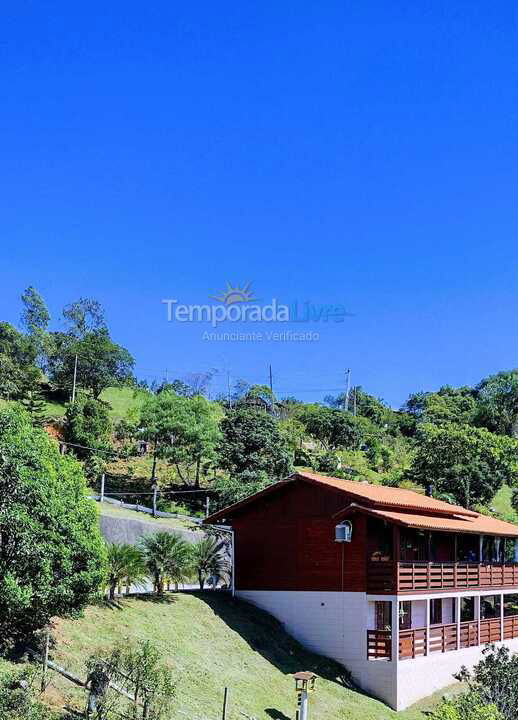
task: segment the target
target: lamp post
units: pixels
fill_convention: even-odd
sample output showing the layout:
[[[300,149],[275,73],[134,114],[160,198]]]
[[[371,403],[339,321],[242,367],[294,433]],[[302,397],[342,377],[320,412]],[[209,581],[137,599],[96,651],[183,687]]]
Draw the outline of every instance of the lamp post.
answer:
[[[309,709],[308,704],[308,694],[314,692],[315,688],[315,681],[317,676],[313,673],[308,671],[302,671],[294,674],[297,696],[297,703],[299,715],[299,720],[308,720],[308,713]]]

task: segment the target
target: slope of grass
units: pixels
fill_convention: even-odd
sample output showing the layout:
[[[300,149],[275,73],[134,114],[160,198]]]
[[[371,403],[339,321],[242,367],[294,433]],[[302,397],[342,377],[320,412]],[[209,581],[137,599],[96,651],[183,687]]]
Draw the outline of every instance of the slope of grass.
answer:
[[[500,513],[505,516],[509,520],[518,523],[518,515],[511,506],[512,489],[505,484],[498,492],[493,499],[490,504],[493,507]]]
[[[148,514],[129,509],[118,507],[108,503],[97,503],[97,505],[100,515],[122,518],[133,519],[139,520],[170,529],[192,529],[193,523],[187,518],[154,518]],[[149,498],[145,498],[143,502],[149,501]]]
[[[147,394],[144,390],[136,390],[131,387],[110,387],[102,392],[100,398],[111,405],[110,416],[115,421],[125,418],[129,410],[141,408]],[[46,415],[49,417],[63,417],[65,413],[65,404],[53,401],[46,401]]]
[[[175,718],[186,716],[191,720],[220,718],[223,688],[228,685],[230,693],[228,720],[243,720],[240,711],[259,720],[286,720],[294,717],[296,700],[291,674],[299,670],[312,670],[318,675],[317,691],[311,698],[311,715],[316,720],[426,720],[423,711],[435,703],[432,699],[401,713],[395,713],[380,702],[344,686],[341,679],[342,668],[330,661],[307,651],[285,633],[279,623],[270,616],[247,604],[220,593],[173,593],[165,602],[155,602],[149,598],[131,598],[122,600],[119,607],[111,607],[105,604],[88,608],[81,619],[58,621],[55,633],[57,645],[52,654],[54,660],[80,676],[85,676],[84,662],[91,652],[108,650],[116,643],[129,639],[149,639],[157,645],[170,667],[177,686]],[[66,702],[81,708],[84,693],[54,673],[48,697],[54,702]]]

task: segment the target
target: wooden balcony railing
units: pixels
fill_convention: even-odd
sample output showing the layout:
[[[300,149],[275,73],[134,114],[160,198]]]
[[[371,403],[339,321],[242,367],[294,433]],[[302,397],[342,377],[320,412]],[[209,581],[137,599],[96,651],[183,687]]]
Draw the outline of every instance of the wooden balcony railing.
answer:
[[[478,621],[467,621],[460,624],[460,648],[467,648],[479,645],[478,628]]]
[[[426,628],[415,628],[417,629],[404,630],[400,630],[399,637],[399,655],[400,659],[414,658],[418,656],[423,656],[427,654],[427,647]]]
[[[459,644],[457,640],[457,624],[450,624],[430,626],[428,644],[427,639],[426,628],[416,628],[399,631],[399,656],[400,660],[410,659],[438,652],[447,652],[476,646],[501,641],[501,620],[495,619],[480,620],[480,637],[479,633],[479,623],[475,621],[468,621],[460,623]],[[392,640],[390,631],[381,631],[367,630],[368,659],[375,659],[382,658],[391,659],[391,644]],[[518,615],[504,617],[504,629],[503,636],[504,640],[518,638]]]
[[[518,563],[498,564],[488,564],[453,562],[448,563],[402,562],[379,561],[368,563],[368,573],[367,578],[368,592],[372,594],[403,593],[410,592],[451,590],[471,588],[485,588],[518,587]]]
[[[392,660],[392,634],[390,630],[367,630],[367,657],[369,660],[382,659]]]

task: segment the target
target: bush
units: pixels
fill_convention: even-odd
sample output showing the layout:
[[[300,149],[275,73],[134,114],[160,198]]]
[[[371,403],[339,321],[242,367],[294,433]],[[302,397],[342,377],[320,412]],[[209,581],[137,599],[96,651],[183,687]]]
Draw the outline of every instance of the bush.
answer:
[[[39,702],[35,700],[33,689],[34,674],[26,669],[21,671],[9,672],[0,675],[0,716],[1,720],[51,720],[55,717],[52,712]]]
[[[486,705],[476,692],[470,692],[451,700],[445,700],[436,711],[431,714],[430,720],[503,720],[503,716],[499,711],[495,704]]]

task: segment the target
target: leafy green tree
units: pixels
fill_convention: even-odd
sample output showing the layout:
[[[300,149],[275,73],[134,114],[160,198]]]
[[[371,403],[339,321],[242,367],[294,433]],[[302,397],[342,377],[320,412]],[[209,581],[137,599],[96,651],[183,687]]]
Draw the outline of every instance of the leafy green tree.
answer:
[[[36,291],[34,287],[30,286],[23,292],[21,297],[23,306],[23,310],[21,318],[21,324],[34,346],[37,354],[40,359],[45,351],[47,334],[50,317],[46,304],[40,294]]]
[[[134,359],[126,349],[113,342],[107,329],[103,327],[95,330],[88,331],[78,337],[72,334],[58,333],[51,333],[49,340],[49,352],[47,362],[47,371],[51,380],[57,387],[70,392],[72,388],[77,355],[77,386],[90,391],[97,399],[105,388],[126,383],[131,381]]]
[[[73,452],[81,458],[87,458],[91,456],[91,451],[82,448],[93,448],[102,451],[111,449],[111,421],[107,404],[81,393],[74,403],[68,404],[64,420],[64,441],[84,447],[75,447]]]
[[[477,403],[474,388],[466,387],[454,388],[450,386],[443,386],[436,392],[420,392],[410,395],[403,409],[407,413],[413,416],[418,423],[431,423],[439,425],[447,423],[466,424],[472,424],[477,414]]]
[[[269,484],[285,477],[292,471],[292,453],[274,418],[265,412],[247,408],[239,408],[228,413],[221,423],[222,439],[219,448],[219,467],[229,474],[230,478],[220,478],[215,484],[221,495],[221,500],[225,502],[237,500]]]
[[[15,643],[46,625],[51,617],[66,615],[85,607],[105,581],[105,552],[100,533],[95,505],[87,496],[85,479],[80,465],[74,458],[60,455],[57,445],[43,430],[33,428],[29,416],[18,406],[0,412],[0,568],[0,645]]]
[[[497,648],[492,644],[483,650],[483,658],[469,673],[464,667],[456,678],[468,684],[468,697],[477,698],[481,706],[497,708],[500,717],[504,720],[515,720],[518,716],[518,655],[511,652],[509,648],[505,646]],[[464,714],[462,720],[467,719]]]
[[[323,450],[327,451],[341,448],[354,450],[360,448],[363,438],[362,425],[361,420],[350,413],[316,404],[308,404],[300,407],[296,414],[296,418],[304,424],[306,430],[315,440],[319,442]]]
[[[110,543],[107,548],[108,573],[107,574],[109,594],[110,600],[114,600],[117,589],[124,585],[126,588],[126,594],[129,594],[131,585],[142,586],[147,577],[147,571],[145,562],[142,554],[138,548],[132,545],[123,543],[119,544],[115,543]]]
[[[191,555],[190,546],[180,535],[164,531],[160,531],[154,534],[145,536],[140,539],[139,548],[142,553],[145,564],[153,581],[156,595],[163,595],[166,581],[177,583],[184,581],[188,576],[191,566]]]
[[[102,330],[107,330],[104,311],[101,305],[97,300],[89,298],[80,298],[80,299],[66,306],[63,310],[63,318],[68,330],[68,333],[79,338],[84,338],[87,334]]]
[[[37,350],[29,338],[18,331],[8,323],[0,322],[0,394],[9,399],[21,399],[26,392],[37,388],[41,380],[41,370],[36,366]]]
[[[32,424],[37,427],[42,427],[46,422],[46,408],[45,401],[42,394],[37,390],[30,390],[26,392],[25,396],[22,400],[22,404],[31,417]]]
[[[216,457],[216,449],[221,436],[219,428],[221,413],[220,407],[200,395],[192,397],[181,396],[169,391],[165,391],[150,397],[142,407],[140,421],[141,435],[153,443],[155,457],[163,458],[175,466],[178,475],[182,482],[199,487],[202,472],[212,466]]]
[[[432,482],[436,494],[450,494],[458,503],[467,507],[489,503],[504,482],[512,485],[516,479],[516,441],[492,434],[485,429],[450,424],[439,427],[431,424],[424,424],[419,426],[416,438],[416,450],[411,467],[407,474],[409,479],[425,487]]]
[[[207,579],[214,578],[218,581],[228,582],[230,575],[230,565],[224,551],[225,546],[224,542],[214,537],[209,536],[200,540],[192,546],[192,560],[193,566],[198,576],[200,587],[203,591]]]
[[[518,438],[518,368],[493,375],[481,381],[476,389],[479,411],[477,419],[477,423],[495,432]]]

